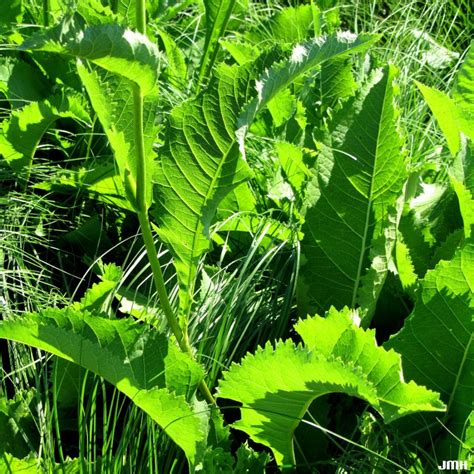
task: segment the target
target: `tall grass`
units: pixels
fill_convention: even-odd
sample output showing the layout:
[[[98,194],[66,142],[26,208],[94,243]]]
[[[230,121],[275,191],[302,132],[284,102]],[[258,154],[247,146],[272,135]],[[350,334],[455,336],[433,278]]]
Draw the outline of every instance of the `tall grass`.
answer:
[[[152,276],[137,235],[138,225],[133,218],[119,218],[105,205],[76,194],[68,195],[70,205],[66,206],[54,199],[31,192],[17,192],[7,169],[0,165],[0,311],[5,318],[19,311],[37,311],[47,306],[59,306],[78,298],[95,277],[98,261],[114,261],[124,269],[123,278],[116,290],[116,298],[109,301],[110,311],[116,311],[126,298],[140,305],[143,317],[160,327],[162,316],[151,282]],[[79,471],[86,473],[106,472],[131,473],[184,472],[184,458],[149,418],[101,379],[83,371],[72,374],[65,373],[65,364],[55,363],[51,371],[50,358],[38,351],[0,341],[2,359],[0,369],[0,393],[26,400],[32,387],[33,399],[27,405],[36,431],[19,430],[25,442],[37,456],[43,472],[51,472],[59,466],[66,468],[69,457],[80,457]],[[211,264],[203,269],[204,277],[198,294],[195,315],[190,323],[189,332],[199,360],[206,368],[208,385],[214,386],[222,370],[259,345],[287,336],[294,314],[294,292],[299,264],[299,251],[292,241],[274,241],[263,224],[244,246],[245,254],[237,259],[231,248],[239,244],[239,235],[222,234],[226,243],[212,257]],[[355,31],[379,32],[384,36],[375,54],[381,62],[392,62],[399,66],[400,101],[407,149],[414,168],[421,167],[429,160],[440,166],[447,157],[441,149],[443,143],[431,121],[419,119],[426,116],[428,110],[414,84],[418,80],[443,90],[449,89],[455,71],[472,36],[472,27],[464,28],[473,12],[469,0],[456,1],[440,0],[434,2],[358,0],[354,2],[341,2],[342,26]],[[321,433],[334,446],[339,472],[395,472],[397,462],[403,460],[402,472],[421,472],[412,456],[412,447],[384,432],[381,424],[371,423],[377,439],[367,437],[357,445],[320,426],[311,416],[306,424]],[[104,228],[108,219],[120,223],[120,235],[111,236],[112,246],[75,265],[65,246],[58,245],[63,236],[91,217],[90,208],[104,214]],[[183,13],[187,20],[176,41],[198,47],[199,11],[192,7]],[[82,135],[71,155],[74,159],[95,160],[104,150],[90,147],[93,132]],[[258,24],[281,8],[281,1],[252,3],[251,16]],[[176,305],[177,288],[167,252],[159,248],[172,305]],[[72,405],[62,406],[61,393],[74,380],[75,401]],[[38,165],[34,168],[33,181],[39,181],[55,173],[51,167]],[[32,20],[44,14],[41,2],[30,2]],[[169,104],[183,99],[183,95],[166,89],[164,94]],[[53,140],[41,153],[55,152]],[[52,137],[62,132],[59,127],[50,132]]]

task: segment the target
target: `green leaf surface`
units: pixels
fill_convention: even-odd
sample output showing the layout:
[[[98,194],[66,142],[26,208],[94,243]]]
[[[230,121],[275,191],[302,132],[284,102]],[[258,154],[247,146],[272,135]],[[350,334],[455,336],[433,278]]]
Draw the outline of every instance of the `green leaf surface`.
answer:
[[[275,95],[312,68],[331,60],[344,58],[352,54],[365,51],[379,39],[377,35],[363,35],[357,36],[344,32],[327,37],[318,37],[313,40],[295,46],[289,59],[275,64],[264,73],[256,83],[257,95],[246,107],[239,118],[239,136],[244,137],[247,130],[258,112],[264,108]]]
[[[54,52],[73,56],[90,61],[110,72],[126,78],[139,85],[145,95],[155,93],[160,62],[160,56],[156,45],[149,41],[147,37],[116,24],[95,25],[85,28],[78,17],[69,17],[56,27],[52,28],[45,33],[39,33],[29,38],[21,45],[21,49]]]
[[[23,61],[15,61],[7,59],[0,64],[0,91],[3,92],[10,103],[13,109],[20,108],[33,101],[37,102],[46,99],[50,93],[51,85],[46,79],[39,69]]]
[[[367,314],[364,324],[369,321],[387,273],[396,235],[398,204],[406,177],[405,159],[401,151],[402,143],[397,127],[397,111],[394,101],[395,92],[394,81],[396,70],[391,66],[377,71],[354,99],[347,102],[334,119],[328,139],[320,145],[320,153],[317,159],[314,179],[308,184],[309,207],[303,228],[304,238],[302,242],[303,265],[298,293],[298,303],[302,315],[319,310],[323,311],[334,305],[340,308],[346,305],[354,308],[360,305]]]
[[[261,50],[256,46],[238,39],[230,39],[228,40],[221,40],[220,43],[224,50],[228,51],[237,63],[237,64],[242,65],[248,62],[251,62],[256,60],[260,54]]]
[[[219,44],[219,40],[224,34],[232,12],[236,4],[236,0],[203,0],[205,8],[206,35],[203,53],[201,59],[199,77],[200,81],[207,77],[213,64],[218,51]]]
[[[463,132],[473,140],[474,140],[474,42],[471,42],[471,45],[461,67],[456,76],[456,82],[452,92],[452,96],[457,108],[461,113],[461,118],[463,125]]]
[[[170,247],[173,253],[180,286],[180,307],[183,315],[189,314],[194,291],[194,287],[199,259],[209,248],[209,228],[220,201],[234,188],[248,178],[249,174],[248,166],[240,157],[234,133],[237,115],[245,100],[245,90],[248,79],[242,83],[236,68],[220,67],[217,74],[217,79],[210,91],[174,109],[171,113],[166,144],[161,154],[157,176],[157,206],[155,214],[159,227],[159,235]]]
[[[396,350],[401,354],[406,377],[439,392],[448,409],[447,417],[444,421],[450,431],[460,438],[465,421],[472,409],[474,358],[473,332],[474,326],[474,243],[471,239],[457,252],[451,261],[442,261],[432,270],[428,272],[423,282],[422,291],[413,311],[401,331],[390,339],[385,346]],[[453,444],[458,442],[448,435]]]
[[[3,121],[0,137],[0,152],[15,172],[20,172],[25,168],[29,171],[36,150],[43,136],[50,126],[59,118],[72,118],[86,123],[90,121],[89,116],[84,107],[81,96],[64,93],[60,94],[38,102],[33,102],[13,112],[8,120]]]
[[[0,24],[5,24],[16,23],[21,22],[23,11],[23,4],[22,0],[8,0],[2,3],[2,10],[0,16]]]
[[[204,375],[200,366],[191,360],[185,360],[177,347],[169,341],[165,335],[148,329],[127,319],[115,320],[93,315],[88,312],[71,309],[48,309],[40,313],[35,313],[11,319],[0,321],[0,337],[42,349],[76,364],[102,377],[131,399],[134,403],[145,411],[184,451],[189,461],[194,463],[199,444],[204,440],[206,435],[201,428],[201,424],[183,395],[183,380],[186,380],[186,387],[195,388]]]
[[[261,74],[262,66],[259,61],[255,64],[247,64],[241,67],[221,65],[217,70],[215,79],[206,92],[174,109],[171,113],[166,142],[161,155],[156,179],[158,180],[155,217],[159,227],[159,235],[168,245],[174,255],[180,289],[180,314],[186,319],[191,309],[198,266],[201,257],[210,248],[209,229],[220,201],[233,189],[248,178],[250,174],[246,161],[241,158],[244,148],[244,134],[257,112],[266,105],[276,94],[309,69],[335,56],[343,56],[366,49],[377,37],[367,36],[355,39],[338,36],[311,42],[302,58],[279,63],[266,72],[257,84],[263,84],[254,89],[250,82]],[[262,96],[251,101],[243,114],[238,118],[246,103],[257,94]]]
[[[233,424],[235,428],[243,430],[255,441],[271,448],[278,464],[294,464],[293,433],[313,400],[328,393],[343,393],[364,399],[383,415],[387,423],[409,413],[424,410],[442,410],[443,406],[437,395],[413,383],[405,384],[401,375],[400,357],[393,351],[389,352],[376,345],[374,331],[365,331],[353,325],[350,311],[346,308],[341,313],[331,309],[326,318],[309,318],[296,324],[296,329],[303,339],[304,347],[289,341],[277,343],[275,348],[270,344],[258,349],[254,355],[246,355],[239,365],[233,364],[220,383],[218,392],[220,397],[231,399],[241,403],[241,419]]]
[[[319,13],[315,4],[311,5],[301,5],[284,7],[269,18],[264,20],[249,32],[245,34],[245,39],[249,42],[257,47],[264,45],[268,46],[276,43],[281,44],[292,44],[306,40],[311,36],[315,30],[313,27],[314,20],[319,23]],[[316,29],[319,29],[318,23]]]
[[[460,133],[461,127],[459,115],[454,101],[447,95],[442,92],[417,82],[415,82],[422,93],[425,100],[428,104],[440,127],[447,142],[450,153],[454,156],[459,152],[460,146]]]
[[[106,73],[98,68],[89,69],[78,61],[78,73],[87,91],[93,107],[108,138],[116,160],[126,195],[131,205],[135,205],[137,182],[137,170],[138,152],[136,144],[133,92],[133,83],[124,77]],[[145,149],[145,187],[146,205],[150,207],[152,200],[152,189],[153,185],[151,177],[154,158],[153,145],[157,131],[155,123],[158,106],[158,98],[156,94],[148,94],[144,99],[143,115],[144,115],[143,129]]]

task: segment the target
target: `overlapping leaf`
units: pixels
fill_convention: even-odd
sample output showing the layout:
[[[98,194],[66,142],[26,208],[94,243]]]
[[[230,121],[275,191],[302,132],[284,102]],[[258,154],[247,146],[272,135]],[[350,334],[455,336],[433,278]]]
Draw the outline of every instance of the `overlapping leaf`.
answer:
[[[13,112],[8,120],[3,121],[0,137],[0,153],[15,171],[19,172],[26,168],[28,171],[31,166],[34,155],[42,137],[55,120],[62,118],[73,118],[80,121],[89,122],[90,118],[80,97],[75,95],[60,94],[38,102],[33,102]]]
[[[90,61],[111,72],[126,78],[139,85],[145,95],[151,93],[156,89],[160,58],[158,50],[155,44],[149,41],[147,37],[116,24],[97,25],[85,27],[79,16],[73,16],[66,19],[56,27],[52,28],[45,33],[40,33],[32,36],[21,45],[22,50],[30,50],[45,51],[70,55]]]
[[[87,91],[93,107],[110,142],[128,200],[134,207],[137,184],[137,153],[132,83],[128,79],[118,76],[105,73],[98,68],[89,69],[79,62],[78,71],[82,81]],[[147,206],[151,206],[152,198],[152,187],[151,172],[154,158],[153,145],[157,131],[155,123],[158,105],[156,94],[150,94],[145,97],[143,111],[144,117],[143,132],[145,144],[146,170],[145,192]]]
[[[200,68],[200,81],[207,76],[209,72],[209,68],[212,64],[217,53],[219,44],[219,40],[223,35],[237,0],[204,0],[206,24],[206,36],[203,55],[202,56]]]
[[[384,345],[401,353],[406,377],[414,380],[440,392],[443,400],[448,406],[448,429],[456,436],[461,437],[464,424],[472,408],[474,357],[473,331],[474,327],[474,240],[466,241],[464,248],[458,250],[451,261],[442,261],[432,270],[428,272],[423,283],[422,292],[411,315],[407,320],[402,330]],[[452,443],[457,444],[456,440],[452,438]]]
[[[157,81],[160,58],[156,45],[150,42],[145,36],[115,24],[96,25],[85,28],[79,16],[73,16],[66,19],[58,26],[40,34],[34,35],[23,43],[22,49],[45,51],[78,57],[78,72],[84,85],[113,150],[128,200],[135,207],[137,181],[137,160],[136,133],[133,93],[134,85],[138,86],[145,97],[144,106],[145,168],[145,199],[147,207],[151,206],[152,194],[151,172],[153,165],[153,142],[156,134],[155,121],[157,110]],[[83,64],[83,59],[93,63],[90,68]]]
[[[392,351],[387,351],[376,345],[374,331],[365,331],[354,326],[350,311],[346,308],[341,313],[331,309],[326,318],[315,317],[299,322],[296,327],[304,342],[304,347],[295,345],[292,341],[279,342],[274,349],[269,343],[253,355],[247,355],[239,365],[234,364],[225,375],[219,386],[219,396],[237,401],[242,404],[241,417],[233,426],[246,432],[253,440],[271,448],[278,464],[294,464],[293,433],[312,401],[325,394],[335,392],[344,393],[364,399],[383,415],[386,421],[390,422],[409,413],[426,410],[443,410],[443,405],[435,393],[413,383],[404,384],[401,369],[400,356]]]
[[[166,336],[155,331],[144,331],[140,325],[129,320],[112,320],[85,312],[72,309],[49,309],[42,312],[7,320],[0,321],[0,338],[27,344],[49,352],[81,366],[102,377],[115,386],[154,419],[164,430],[184,451],[190,462],[194,463],[199,444],[205,439],[206,433],[202,430],[200,418],[195,415],[192,408],[186,401],[184,394],[196,388],[203,375],[202,370],[197,364],[179,350]]]
[[[327,310],[331,305],[356,307],[360,305],[367,314],[365,321],[369,321],[387,272],[394,242],[398,216],[397,201],[401,195],[406,176],[405,161],[401,149],[402,142],[397,129],[397,110],[394,103],[395,90],[394,86],[395,68],[390,66],[382,71],[378,71],[362,89],[359,95],[346,103],[335,118],[326,143],[321,143],[314,178],[309,187],[309,207],[303,229],[305,235],[302,244],[304,260],[298,292],[298,302],[302,313],[306,314],[318,310]]]
[[[257,87],[253,88],[253,79],[258,78],[263,67],[261,60],[254,64],[247,64],[239,68],[222,65],[218,70],[216,79],[207,91],[195,99],[185,103],[172,111],[165,145],[157,172],[158,187],[157,206],[155,214],[160,230],[160,235],[173,251],[180,287],[180,300],[181,314],[187,316],[190,311],[199,260],[209,246],[208,231],[218,205],[225,195],[249,176],[248,165],[239,157],[244,148],[244,135],[255,116],[276,94],[309,69],[335,57],[343,57],[354,52],[362,51],[371,45],[377,38],[372,36],[353,38],[339,35],[310,42],[300,48],[305,51],[296,58],[280,62],[270,68],[257,82]],[[241,115],[244,105],[255,96]],[[239,146],[235,141],[239,134]]]

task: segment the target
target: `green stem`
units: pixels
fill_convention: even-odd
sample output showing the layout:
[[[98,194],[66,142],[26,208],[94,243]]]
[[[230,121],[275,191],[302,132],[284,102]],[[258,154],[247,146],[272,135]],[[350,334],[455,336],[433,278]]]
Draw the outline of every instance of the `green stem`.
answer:
[[[45,27],[48,27],[49,25],[49,0],[43,0],[43,22]]]
[[[165,317],[170,328],[177,340],[181,350],[194,358],[187,331],[183,331],[173,310],[170,302],[154,241],[148,214],[148,209],[145,185],[149,178],[146,173],[145,156],[146,156],[143,130],[144,126],[144,118],[143,113],[144,99],[142,91],[138,85],[134,83],[133,91],[135,143],[137,154],[137,161],[136,178],[137,182],[136,193],[136,208],[141,232],[147,255],[151,267],[155,285]],[[137,30],[144,35],[146,28],[146,0],[137,0],[136,5]],[[201,381],[199,388],[202,394],[209,403],[215,404],[215,401],[205,381]]]
[[[219,50],[219,38],[223,36],[235,5],[236,1],[234,0],[229,5],[225,13],[225,17],[216,39],[214,33],[216,27],[217,17],[215,20],[211,31],[207,36],[204,48],[204,53],[202,57],[199,72],[197,89],[196,93],[199,93],[203,86],[205,81],[208,77],[217,57]],[[206,25],[206,29],[210,26]]]

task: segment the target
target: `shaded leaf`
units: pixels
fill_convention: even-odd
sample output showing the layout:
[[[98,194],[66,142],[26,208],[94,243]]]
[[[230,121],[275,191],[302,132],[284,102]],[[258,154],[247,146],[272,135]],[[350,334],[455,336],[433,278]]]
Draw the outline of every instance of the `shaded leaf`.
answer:
[[[449,430],[460,438],[462,434],[464,423],[472,408],[474,357],[473,331],[474,313],[474,244],[471,238],[462,249],[458,250],[451,261],[442,261],[432,270],[428,272],[423,282],[421,294],[411,315],[406,321],[402,330],[390,339],[384,346],[397,350],[402,356],[406,377],[421,383],[434,390],[439,391],[443,400],[448,405],[447,421]],[[456,439],[451,439],[451,443],[458,445]],[[448,440],[452,437],[447,433]]]
[[[0,137],[0,153],[17,173],[25,168],[29,171],[36,150],[43,136],[50,126],[59,118],[72,118],[86,123],[90,121],[89,116],[85,109],[80,96],[64,93],[39,102],[34,102],[12,112],[11,117],[3,122]]]
[[[316,163],[315,177],[308,186],[309,205],[303,230],[305,236],[302,243],[304,261],[298,293],[298,304],[303,315],[318,310],[327,310],[331,305],[355,307],[359,305],[367,312],[364,324],[369,322],[388,270],[388,266],[395,241],[398,215],[398,203],[406,177],[405,160],[401,150],[402,143],[397,128],[397,110],[394,103],[395,92],[393,81],[397,71],[391,66],[376,72],[354,100],[348,101],[335,118],[327,142],[321,144],[321,150]]]

